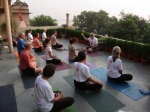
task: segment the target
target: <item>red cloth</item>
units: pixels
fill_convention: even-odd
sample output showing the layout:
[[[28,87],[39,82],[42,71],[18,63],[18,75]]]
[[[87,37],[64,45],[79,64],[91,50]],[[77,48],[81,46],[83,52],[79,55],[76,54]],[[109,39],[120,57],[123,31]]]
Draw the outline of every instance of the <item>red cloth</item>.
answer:
[[[27,68],[31,67],[32,63],[31,65],[30,54],[28,51],[24,50],[23,50],[20,55],[20,69],[23,70]]]
[[[18,16],[20,20],[21,22],[22,20],[22,15],[20,11],[20,9],[18,9]]]
[[[39,40],[36,38],[35,37],[33,41],[34,47],[35,48],[39,48],[40,46]]]

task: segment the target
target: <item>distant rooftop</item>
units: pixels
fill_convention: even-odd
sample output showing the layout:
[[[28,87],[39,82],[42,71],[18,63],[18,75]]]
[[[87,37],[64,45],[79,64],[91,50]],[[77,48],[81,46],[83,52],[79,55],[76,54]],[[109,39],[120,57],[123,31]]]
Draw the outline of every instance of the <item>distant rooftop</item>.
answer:
[[[28,4],[24,2],[19,1],[21,0],[15,0],[17,1],[13,3],[12,6],[20,5],[23,6],[28,6]]]

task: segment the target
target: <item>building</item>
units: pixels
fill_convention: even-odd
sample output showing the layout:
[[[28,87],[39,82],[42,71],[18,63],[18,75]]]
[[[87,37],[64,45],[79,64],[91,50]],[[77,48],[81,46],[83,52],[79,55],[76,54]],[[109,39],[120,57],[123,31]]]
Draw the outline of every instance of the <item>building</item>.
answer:
[[[15,21],[15,23],[16,21],[18,28],[20,24],[20,20],[18,14],[19,14],[19,10],[22,16],[22,20],[25,22],[26,26],[30,26],[30,20],[29,16],[30,12],[29,14],[28,4],[24,2],[19,1],[21,0],[15,0],[17,1],[13,3],[11,7],[11,19]]]

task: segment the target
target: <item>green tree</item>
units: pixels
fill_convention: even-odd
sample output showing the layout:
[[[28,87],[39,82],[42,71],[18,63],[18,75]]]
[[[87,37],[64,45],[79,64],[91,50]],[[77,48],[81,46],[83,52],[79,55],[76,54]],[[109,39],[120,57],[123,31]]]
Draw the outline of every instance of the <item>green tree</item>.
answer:
[[[30,22],[31,26],[56,26],[57,24],[57,20],[55,19],[53,19],[49,16],[41,15],[39,15],[37,16],[32,19],[30,19]]]

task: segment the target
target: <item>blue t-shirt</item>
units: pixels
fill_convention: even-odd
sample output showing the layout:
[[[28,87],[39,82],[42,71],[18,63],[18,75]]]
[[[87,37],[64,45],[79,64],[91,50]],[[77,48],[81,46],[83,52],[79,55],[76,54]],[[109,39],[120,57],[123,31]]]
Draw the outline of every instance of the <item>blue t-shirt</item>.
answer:
[[[19,55],[24,49],[25,42],[21,39],[19,37],[17,47]]]

